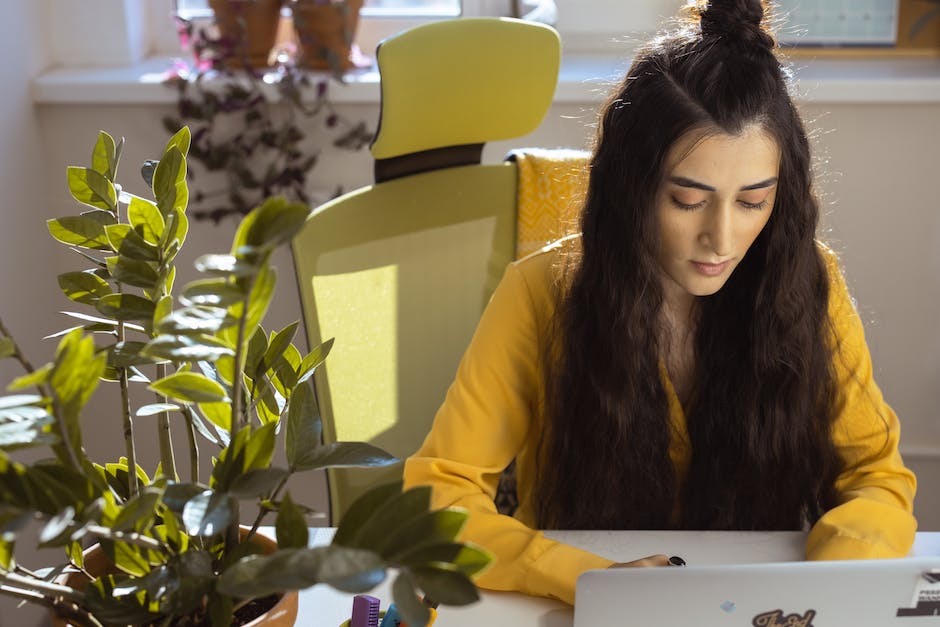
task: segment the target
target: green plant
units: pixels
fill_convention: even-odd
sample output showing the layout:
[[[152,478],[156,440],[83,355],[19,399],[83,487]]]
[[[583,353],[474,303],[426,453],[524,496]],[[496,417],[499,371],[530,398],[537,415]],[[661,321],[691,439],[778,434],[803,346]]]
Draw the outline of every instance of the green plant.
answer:
[[[426,488],[401,492],[401,485],[383,486],[361,497],[341,523],[331,546],[307,549],[307,508],[295,503],[285,488],[291,475],[332,466],[383,466],[398,460],[368,443],[342,442],[324,445],[311,376],[330,351],[332,340],[303,355],[292,343],[297,322],[268,335],[261,325],[274,292],[276,272],[269,262],[273,250],[291,239],[310,215],[307,206],[277,198],[266,200],[241,221],[229,254],[204,254],[195,264],[206,277],[187,284],[174,299],[175,260],[186,238],[188,128],[172,136],[159,162],[147,162],[143,170],[156,202],[123,192],[115,177],[123,144],[100,132],[89,168],[69,167],[68,188],[85,210],[79,215],[48,220],[50,234],[79,254],[89,267],[59,275],[58,283],[70,300],[92,307],[92,314],[70,313],[80,326],[62,331],[53,362],[34,369],[0,321],[0,356],[18,360],[27,372],[8,387],[17,394],[0,398],[0,589],[7,594],[46,605],[78,625],[230,625],[234,610],[250,600],[323,582],[348,592],[371,590],[391,565],[400,571],[394,586],[395,600],[412,626],[428,620],[416,588],[443,603],[462,604],[477,598],[469,577],[489,561],[485,553],[454,541],[467,514],[451,510],[430,511]],[[107,462],[90,459],[83,444],[82,410],[101,380],[119,385],[121,395],[108,432],[124,440],[126,456]],[[64,548],[62,562],[43,569],[26,568],[13,557],[16,541],[25,524],[41,521],[40,546]],[[94,540],[114,564],[113,573],[87,573],[93,581],[82,590],[54,582],[63,572],[84,572],[82,548]],[[149,474],[137,461],[139,429],[156,430],[160,461]],[[262,557],[251,539],[264,517],[274,512],[278,550]],[[170,436],[172,414],[181,416],[188,438],[188,465],[177,461]],[[259,509],[248,531],[239,534],[239,512],[247,501]],[[52,457],[31,463],[16,460],[21,449],[48,448]],[[208,480],[200,475],[200,448],[211,447],[214,463]],[[273,462],[278,431],[284,439],[287,468]],[[132,399],[144,386],[158,397],[140,406]]]
[[[315,75],[298,68],[290,50],[278,55],[275,65],[256,67],[231,38],[218,37],[186,20],[178,19],[180,37],[184,47],[192,48],[194,59],[191,65],[177,67],[167,82],[177,90],[176,114],[163,117],[164,129],[173,134],[186,124],[192,131],[190,158],[200,166],[202,175],[216,173],[222,178],[193,185],[193,218],[217,221],[230,215],[243,216],[265,198],[280,195],[304,203],[308,202],[307,177],[317,162],[320,150],[308,131],[311,120],[321,120],[323,132],[336,134],[329,142],[335,148],[357,151],[371,140],[372,134],[363,121],[353,122],[340,115],[329,99],[330,75]],[[332,74],[333,79],[342,80],[340,71]]]

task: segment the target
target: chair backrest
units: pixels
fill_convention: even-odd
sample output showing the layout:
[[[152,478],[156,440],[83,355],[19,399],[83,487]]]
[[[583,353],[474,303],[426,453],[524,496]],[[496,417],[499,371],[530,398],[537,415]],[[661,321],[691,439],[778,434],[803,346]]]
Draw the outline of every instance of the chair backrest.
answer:
[[[309,344],[335,337],[333,351],[314,376],[326,441],[368,441],[404,459],[422,443],[491,292],[515,253],[517,172],[514,163],[483,165],[458,147],[525,134],[537,127],[550,104],[557,75],[560,46],[556,32],[546,27],[513,20],[469,19],[423,25],[383,42],[376,53],[382,78],[382,116],[373,149],[379,183],[352,192],[318,207],[292,246]],[[328,473],[332,522],[336,523],[356,497],[371,486],[401,477],[401,466],[386,469],[331,469]],[[540,75],[532,95],[509,88],[511,76]],[[480,97],[494,85],[499,98]],[[470,122],[481,116],[490,122]],[[508,124],[501,112],[514,119]]]

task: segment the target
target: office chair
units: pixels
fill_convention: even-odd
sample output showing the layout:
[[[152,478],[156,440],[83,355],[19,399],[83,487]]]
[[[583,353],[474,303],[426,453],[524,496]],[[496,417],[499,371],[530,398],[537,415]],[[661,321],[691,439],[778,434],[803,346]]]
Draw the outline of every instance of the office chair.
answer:
[[[325,441],[368,441],[403,459],[420,447],[483,310],[505,267],[516,255],[517,165],[511,162],[481,165],[483,143],[522,136],[537,128],[551,103],[558,73],[561,46],[556,32],[547,26],[510,19],[466,18],[422,25],[381,42],[376,54],[381,77],[381,115],[371,151],[375,159],[375,184],[350,192],[317,208],[292,246],[309,345],[336,338],[330,356],[314,375]],[[331,521],[335,526],[354,499],[371,486],[401,478],[401,464],[383,469],[329,469]]]

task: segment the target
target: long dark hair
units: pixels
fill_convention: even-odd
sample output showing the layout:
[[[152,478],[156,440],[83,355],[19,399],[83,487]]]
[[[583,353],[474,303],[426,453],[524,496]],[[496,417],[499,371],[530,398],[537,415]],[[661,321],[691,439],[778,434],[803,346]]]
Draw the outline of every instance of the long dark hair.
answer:
[[[838,402],[832,369],[827,270],[814,238],[819,210],[812,188],[811,161],[807,134],[787,91],[787,72],[774,53],[775,42],[766,29],[764,8],[758,0],[714,0],[691,7],[686,24],[641,49],[629,72],[603,109],[591,164],[590,181],[580,224],[582,236],[567,260],[569,269],[554,322],[557,342],[546,354],[546,411],[536,479],[537,525],[544,528],[798,529],[835,505],[834,481],[843,467],[831,438],[831,424]],[[663,298],[657,252],[659,239],[654,200],[670,148],[689,131],[736,134],[755,123],[774,139],[781,152],[776,200],[771,218],[723,288],[715,295],[695,299],[694,386],[686,411],[691,458],[687,469],[676,469],[670,457],[670,409],[659,369],[666,330],[660,323]]]

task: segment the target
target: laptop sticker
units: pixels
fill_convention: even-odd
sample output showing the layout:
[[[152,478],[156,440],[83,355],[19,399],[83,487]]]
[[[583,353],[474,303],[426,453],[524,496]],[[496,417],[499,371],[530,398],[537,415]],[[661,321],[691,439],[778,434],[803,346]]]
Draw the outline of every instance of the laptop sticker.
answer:
[[[733,601],[727,600],[720,605],[720,607],[722,610],[729,614],[734,612],[736,608],[736,604]]]
[[[931,570],[923,573],[916,583],[910,607],[897,608],[896,617],[922,616],[933,616],[940,615],[940,571]]]
[[[777,609],[771,611],[765,612],[758,615],[753,618],[752,623],[753,627],[813,627],[812,619],[815,617],[816,613],[815,609],[809,609],[803,615],[797,614],[789,614],[784,616],[783,610]]]

